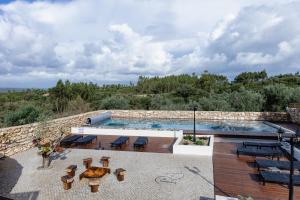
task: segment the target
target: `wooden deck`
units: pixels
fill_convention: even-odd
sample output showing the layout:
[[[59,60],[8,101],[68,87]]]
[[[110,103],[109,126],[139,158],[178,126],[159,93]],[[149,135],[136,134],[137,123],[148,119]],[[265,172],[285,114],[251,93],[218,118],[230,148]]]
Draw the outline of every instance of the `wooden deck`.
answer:
[[[93,143],[85,145],[79,145],[75,146],[73,145],[68,148],[87,149],[101,149],[108,150],[129,151],[135,151],[133,147],[133,144],[137,137],[129,137],[129,143],[123,146],[122,149],[113,149],[110,147],[110,143],[112,142],[120,136],[97,136],[97,140],[94,140]],[[139,150],[144,152],[163,153],[172,153],[172,146],[174,142],[174,138],[164,137],[148,137],[148,144],[144,147],[146,148]]]
[[[215,195],[231,196],[236,197],[239,195],[246,196],[250,196],[256,200],[284,200],[288,199],[288,186],[285,186],[277,184],[268,183],[264,186],[260,183],[257,175],[257,171],[253,164],[254,159],[250,157],[244,156],[237,158],[235,152],[237,145],[236,143],[231,143],[215,142],[214,147],[213,163],[214,169]],[[300,187],[295,187],[295,200],[300,198]]]

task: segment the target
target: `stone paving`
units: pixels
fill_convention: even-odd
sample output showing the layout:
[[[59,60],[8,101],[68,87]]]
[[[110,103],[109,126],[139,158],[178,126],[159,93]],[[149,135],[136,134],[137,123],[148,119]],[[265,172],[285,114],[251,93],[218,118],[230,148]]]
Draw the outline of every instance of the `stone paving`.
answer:
[[[187,156],[168,154],[110,151],[103,150],[77,149],[68,149],[65,157],[61,157],[53,161],[50,169],[42,170],[37,169],[42,163],[41,157],[37,155],[37,149],[31,149],[0,161],[0,196],[3,196],[15,199],[43,199],[57,200],[64,199],[79,199],[132,200],[139,199],[154,200],[158,199],[169,200],[188,200],[211,199],[214,197],[212,157]],[[88,157],[93,157],[93,166],[101,166],[99,161],[102,156],[110,156],[110,167],[112,172],[117,168],[123,168],[127,170],[124,182],[119,182],[113,173],[104,176],[100,181],[99,193],[91,193],[88,184],[88,180],[84,180],[79,181],[79,174],[84,171],[84,167],[82,163],[82,159]],[[65,191],[60,178],[65,174],[64,169],[71,164],[77,164],[78,168],[76,172],[72,189]]]

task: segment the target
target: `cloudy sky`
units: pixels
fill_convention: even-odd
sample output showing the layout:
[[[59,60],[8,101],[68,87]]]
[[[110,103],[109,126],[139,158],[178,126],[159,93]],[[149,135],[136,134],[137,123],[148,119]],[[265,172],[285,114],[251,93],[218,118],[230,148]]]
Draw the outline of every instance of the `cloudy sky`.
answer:
[[[52,87],[58,79],[68,79],[72,81],[92,81],[100,84],[107,83],[126,83],[136,80],[139,75],[151,76],[190,73],[194,72],[199,74],[205,70],[233,77],[240,72],[266,69],[271,74],[294,72],[300,71],[300,1],[286,0],[141,0],[78,0],[20,1],[0,0],[0,87]]]

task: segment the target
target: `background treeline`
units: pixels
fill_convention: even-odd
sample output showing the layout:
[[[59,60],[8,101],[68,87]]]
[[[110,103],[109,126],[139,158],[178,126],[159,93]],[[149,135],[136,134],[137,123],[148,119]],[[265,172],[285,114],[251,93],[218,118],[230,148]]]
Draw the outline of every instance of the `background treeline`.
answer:
[[[256,72],[247,72],[239,74],[233,81],[229,81],[227,77],[221,75],[208,73],[206,70],[203,74],[199,75],[194,74],[190,75],[185,74],[176,76],[156,77],[151,78],[140,76],[136,84],[122,85],[105,85],[101,86],[91,83],[72,83],[68,81],[58,81],[56,86],[47,90],[33,89],[24,91],[0,93],[0,127],[25,124],[35,122],[41,120],[61,117],[99,109],[123,109],[168,110],[189,110],[193,105],[197,105],[199,110],[212,111],[284,111],[288,104],[300,102],[300,77],[299,73],[291,74],[287,74],[268,77],[266,71]]]

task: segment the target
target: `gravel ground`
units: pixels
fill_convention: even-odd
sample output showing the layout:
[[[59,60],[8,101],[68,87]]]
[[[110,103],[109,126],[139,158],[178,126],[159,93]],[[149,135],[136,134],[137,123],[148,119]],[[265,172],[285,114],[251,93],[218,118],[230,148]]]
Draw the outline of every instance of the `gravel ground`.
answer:
[[[41,157],[36,154],[37,149],[33,149],[0,161],[0,195],[16,199],[51,199],[55,200],[66,199],[78,199],[133,200],[137,199],[154,200],[158,199],[169,200],[169,199],[188,200],[210,199],[214,197],[212,157],[174,155],[170,154],[154,153],[127,152],[98,150],[68,149],[66,155],[55,160],[51,164],[51,168],[44,170],[37,169],[42,163]],[[84,171],[84,167],[82,163],[82,159],[88,157],[93,157],[93,166],[101,166],[99,159],[103,156],[110,156],[110,167],[112,172],[117,168],[123,168],[127,170],[124,182],[118,182],[114,174],[112,173],[105,176],[100,180],[99,192],[91,194],[87,179],[79,181],[79,174]],[[71,164],[77,164],[78,168],[76,172],[72,189],[65,191],[60,178],[65,174],[64,169]]]

